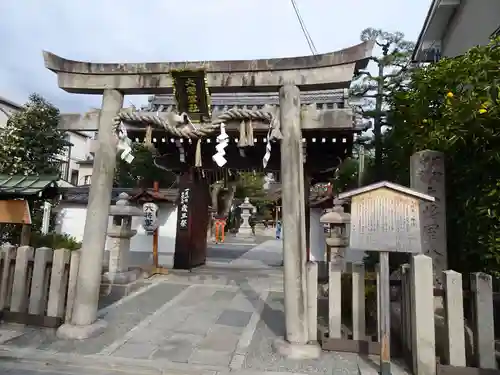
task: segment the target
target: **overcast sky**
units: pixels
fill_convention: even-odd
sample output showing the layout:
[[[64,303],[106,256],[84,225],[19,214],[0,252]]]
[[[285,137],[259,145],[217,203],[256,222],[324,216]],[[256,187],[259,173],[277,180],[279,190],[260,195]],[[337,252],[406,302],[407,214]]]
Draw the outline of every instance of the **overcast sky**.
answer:
[[[56,75],[44,68],[42,50],[47,50],[63,57],[75,60],[102,62],[138,62],[204,60],[243,59],[294,56],[311,54],[289,0],[84,0],[2,0],[0,4],[0,37],[2,52],[0,56],[0,96],[22,104],[32,92],[40,93],[59,107],[62,112],[81,112],[100,107],[100,96],[92,96],[69,94],[58,88]],[[331,52],[359,43],[359,34],[363,28],[372,27],[404,32],[408,40],[416,40],[432,0],[296,0],[301,14],[319,53]],[[132,103],[139,105],[147,102],[147,97],[126,96],[125,107]]]

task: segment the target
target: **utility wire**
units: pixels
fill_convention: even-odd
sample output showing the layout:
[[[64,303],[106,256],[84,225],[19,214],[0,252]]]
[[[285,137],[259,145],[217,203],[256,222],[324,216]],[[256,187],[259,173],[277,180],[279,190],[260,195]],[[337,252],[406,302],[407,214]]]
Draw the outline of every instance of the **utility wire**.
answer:
[[[313,41],[302,18],[299,10],[295,0],[291,0],[291,2],[298,20],[303,33],[305,37],[312,54],[317,56],[317,50]]]

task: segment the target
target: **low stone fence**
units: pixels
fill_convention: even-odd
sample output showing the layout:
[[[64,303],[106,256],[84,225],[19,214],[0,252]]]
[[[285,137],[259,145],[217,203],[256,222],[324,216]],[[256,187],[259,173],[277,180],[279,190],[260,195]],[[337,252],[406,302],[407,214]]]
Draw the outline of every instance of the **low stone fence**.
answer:
[[[407,356],[409,364],[415,374],[466,375],[480,374],[485,375],[500,375],[496,358],[495,343],[492,276],[484,273],[471,273],[470,278],[470,291],[463,291],[462,274],[448,269],[443,272],[443,290],[435,290],[432,283],[433,271],[431,258],[421,255],[413,257],[410,264],[406,264],[401,267],[401,332],[403,349]],[[470,308],[469,319],[465,319],[464,296]]]
[[[0,249],[0,317],[2,321],[53,328],[60,326],[64,322],[70,320],[73,306],[80,255],[80,251],[72,251],[65,249],[35,248],[28,246],[15,247],[9,244],[3,244]]]
[[[470,291],[463,291],[462,274],[451,270],[443,271],[444,289],[434,289],[434,281],[432,259],[422,254],[411,256],[410,263],[401,266],[401,280],[391,280],[391,330],[394,336],[393,344],[400,340],[400,345],[391,346],[392,357],[404,357],[409,368],[417,375],[476,375],[499,375],[495,343],[492,276],[482,273],[470,274]],[[318,321],[318,340],[324,350],[380,355],[380,333],[377,328],[379,318],[379,273],[366,273],[362,264],[340,264],[330,262],[327,284],[317,285],[317,262],[307,262],[308,279],[308,319]],[[311,302],[317,297],[317,307]]]
[[[377,278],[374,273],[367,274],[363,264],[342,263],[330,262],[328,266],[328,278],[319,287],[319,291],[317,311],[318,321],[318,338],[323,350],[346,352],[354,352],[367,355],[372,354],[376,355],[380,354],[380,346],[377,325]],[[315,286],[313,271],[318,266],[313,262],[308,262],[308,290],[314,290]],[[308,309],[309,313],[314,310]]]

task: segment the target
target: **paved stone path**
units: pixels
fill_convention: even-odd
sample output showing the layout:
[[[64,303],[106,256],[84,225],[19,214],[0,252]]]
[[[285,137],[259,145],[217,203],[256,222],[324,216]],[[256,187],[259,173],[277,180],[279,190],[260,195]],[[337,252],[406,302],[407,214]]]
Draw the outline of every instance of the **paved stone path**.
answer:
[[[266,373],[359,374],[358,367],[366,363],[355,354],[324,353],[319,360],[297,361],[281,357],[273,352],[271,344],[276,338],[284,335],[283,286],[281,269],[271,268],[243,270],[229,267],[223,268],[200,269],[193,272],[172,271],[170,275],[154,277],[146,282],[143,288],[122,300],[100,311],[100,316],[108,322],[108,327],[102,335],[82,341],[60,341],[52,330],[44,330],[4,324],[0,326],[0,373],[9,375],[100,374],[154,374],[215,375],[236,372],[249,375]],[[268,247],[276,247],[275,242]]]
[[[266,266],[270,267],[281,264],[281,244],[280,240],[280,250],[278,255],[276,252],[270,244],[273,243],[272,237],[267,237],[257,236],[250,242],[246,242],[240,241],[232,235],[228,235],[225,242],[217,244],[213,243],[209,243],[207,247],[207,257],[206,261],[208,266],[223,266],[232,265],[250,267],[261,267]],[[129,261],[132,266],[140,266],[152,263],[152,254],[149,252],[141,252],[135,251],[130,253],[129,257]],[[159,256],[159,263],[166,267],[172,267],[174,254],[173,252],[160,249]],[[103,263],[108,264],[109,256],[105,254]],[[270,258],[267,254],[271,248],[271,253],[276,253]],[[264,247],[259,247],[260,244],[264,244]],[[276,255],[280,258],[277,261]]]

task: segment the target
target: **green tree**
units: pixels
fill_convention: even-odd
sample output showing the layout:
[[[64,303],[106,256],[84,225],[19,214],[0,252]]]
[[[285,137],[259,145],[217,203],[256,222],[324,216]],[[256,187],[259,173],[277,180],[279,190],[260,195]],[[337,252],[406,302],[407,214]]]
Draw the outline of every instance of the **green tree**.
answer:
[[[380,29],[368,28],[362,31],[360,37],[362,41],[374,40],[376,44],[381,50],[381,55],[369,58],[377,65],[377,74],[375,75],[366,70],[356,72],[357,76],[352,88],[352,95],[360,101],[355,107],[362,116],[373,121],[373,138],[364,138],[366,149],[374,149],[374,164],[376,179],[384,179],[382,167],[382,140],[383,126],[387,125],[386,112],[386,99],[407,80],[410,69],[410,57],[414,47],[414,43],[404,39],[404,34],[400,32],[387,32]]]
[[[412,74],[406,88],[392,92],[388,100],[389,107],[387,117],[390,127],[383,137],[384,149],[383,161],[384,169],[392,173],[392,180],[405,185],[409,184],[409,159],[412,153],[426,149],[442,151],[446,158],[446,188],[448,245],[450,267],[458,271],[485,271],[500,274],[500,126],[500,103],[499,98],[500,72],[498,68],[500,59],[500,39],[496,38],[488,45],[473,48],[463,56],[451,59],[443,59],[436,63],[416,70]]]
[[[37,175],[50,174],[54,175],[59,173],[60,163],[59,158],[67,145],[65,131],[58,129],[59,119],[59,110],[39,95],[33,93],[19,112],[13,114],[8,120],[5,128],[0,129],[2,140],[0,144],[0,173],[14,175],[14,174]]]
[[[37,94],[32,94],[26,104],[16,113],[10,116],[5,127],[0,129],[0,135],[2,140],[0,144],[0,174],[17,175],[59,175],[60,159],[68,143],[65,139],[65,132],[58,128],[60,111],[53,105]],[[40,230],[43,215],[42,206],[43,202],[35,198],[29,200],[32,218],[32,230],[36,231]],[[20,226],[3,224],[0,233],[1,238],[5,240],[17,241],[20,234]]]
[[[133,143],[132,148],[132,153],[134,160],[130,164],[124,161],[118,156],[117,159],[117,167],[115,173],[114,182],[115,186],[126,188],[152,188],[155,181],[159,183],[159,188],[171,188],[177,183],[177,177],[174,172],[158,167],[155,163],[156,150],[141,143]]]
[[[238,177],[236,185],[236,189],[234,197],[240,199],[244,199],[245,197],[254,198],[263,198],[268,194],[264,189],[264,173],[241,172]]]

